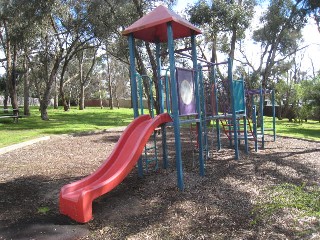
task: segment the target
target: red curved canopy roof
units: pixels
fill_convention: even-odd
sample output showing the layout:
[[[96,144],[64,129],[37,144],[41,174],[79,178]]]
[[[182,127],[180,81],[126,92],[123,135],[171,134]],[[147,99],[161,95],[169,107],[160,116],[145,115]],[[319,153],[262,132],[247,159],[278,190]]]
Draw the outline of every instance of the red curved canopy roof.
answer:
[[[141,18],[135,22],[121,33],[126,36],[133,32],[134,38],[140,39],[149,42],[167,42],[167,23],[172,21],[173,37],[175,39],[191,36],[193,34],[201,34],[201,31],[186,20],[181,17],[177,14],[171,11],[165,7],[160,5],[151,12]]]

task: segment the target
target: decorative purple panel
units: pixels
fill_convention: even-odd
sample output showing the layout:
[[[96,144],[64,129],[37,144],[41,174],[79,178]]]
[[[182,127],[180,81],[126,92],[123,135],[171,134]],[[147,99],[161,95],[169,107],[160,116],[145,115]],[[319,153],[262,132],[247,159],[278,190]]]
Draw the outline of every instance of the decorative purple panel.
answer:
[[[193,115],[197,113],[196,110],[195,92],[194,79],[193,74],[194,74],[193,70],[178,68],[176,68],[176,72],[177,86],[178,91],[179,111],[179,115]]]

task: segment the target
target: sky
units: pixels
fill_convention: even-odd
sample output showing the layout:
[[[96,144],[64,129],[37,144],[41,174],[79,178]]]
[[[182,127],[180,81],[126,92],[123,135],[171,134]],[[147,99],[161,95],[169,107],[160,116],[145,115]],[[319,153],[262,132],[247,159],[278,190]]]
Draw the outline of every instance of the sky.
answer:
[[[311,59],[312,59],[315,70],[318,71],[320,70],[320,34],[315,23],[313,19],[309,19],[308,23],[302,32],[304,41],[303,46],[309,46],[300,52],[301,55],[303,55],[303,59],[301,56],[298,60],[302,62],[301,66],[303,70],[309,72],[307,73],[312,74],[312,70]],[[259,18],[264,9],[260,7],[256,7],[256,13],[252,22],[252,28],[247,30],[247,34],[249,36],[246,40],[246,53],[249,59],[258,62],[255,58],[258,59],[260,55],[256,55],[261,51],[258,45],[253,43],[250,39],[250,34],[256,25],[257,27],[259,23]],[[194,4],[198,0],[178,0],[176,6],[172,9],[178,13],[183,11],[189,4]],[[238,53],[235,58],[241,58],[241,55]]]

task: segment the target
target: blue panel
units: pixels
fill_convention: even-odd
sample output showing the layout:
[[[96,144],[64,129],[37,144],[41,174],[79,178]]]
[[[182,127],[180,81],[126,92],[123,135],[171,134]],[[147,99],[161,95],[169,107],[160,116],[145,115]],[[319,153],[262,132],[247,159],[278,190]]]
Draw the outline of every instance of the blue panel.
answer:
[[[235,111],[236,113],[240,113],[245,112],[245,106],[244,89],[244,84],[243,80],[234,80],[233,83],[233,92],[235,103]]]

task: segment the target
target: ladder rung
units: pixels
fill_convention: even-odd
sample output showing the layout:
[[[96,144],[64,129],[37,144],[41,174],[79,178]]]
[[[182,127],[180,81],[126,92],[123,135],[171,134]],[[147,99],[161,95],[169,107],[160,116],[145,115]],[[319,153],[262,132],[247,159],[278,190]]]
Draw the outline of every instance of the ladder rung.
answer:
[[[157,158],[146,158],[148,159],[144,159],[147,163],[154,162],[152,161],[157,161]]]
[[[145,150],[151,150],[157,148],[155,147],[146,147]]]
[[[243,135],[238,135],[238,139],[245,139],[245,136]],[[247,136],[247,139],[254,139],[254,137],[252,136]]]

